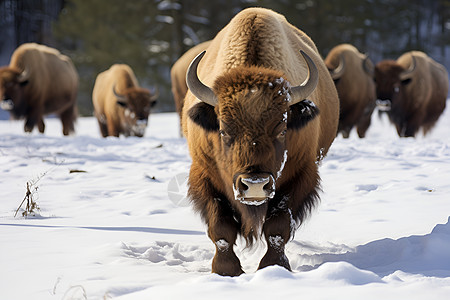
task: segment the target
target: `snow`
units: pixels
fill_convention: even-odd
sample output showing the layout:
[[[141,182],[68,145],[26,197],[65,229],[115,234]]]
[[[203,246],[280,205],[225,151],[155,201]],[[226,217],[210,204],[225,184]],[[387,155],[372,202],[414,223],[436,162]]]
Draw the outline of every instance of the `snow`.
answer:
[[[152,114],[144,138],[101,138],[95,118],[79,118],[76,136],[63,137],[59,119],[46,119],[46,134],[23,134],[23,121],[0,120],[0,299],[187,299],[234,298],[247,299],[257,294],[259,300],[285,297],[311,299],[448,299],[450,292],[450,110],[447,109],[434,130],[426,137],[400,139],[386,119],[375,114],[366,139],[358,139],[354,131],[348,140],[338,137],[320,165],[322,182],[321,203],[285,247],[293,272],[274,266],[255,271],[266,249],[262,242],[252,249],[242,249],[246,241],[239,240],[234,248],[246,274],[233,278],[210,274],[215,245],[207,236],[205,226],[189,206],[178,204],[186,190],[184,178],[189,171],[190,160],[185,140],[178,137],[178,119],[175,113]],[[25,218],[14,213],[24,198],[27,182],[33,183],[34,198],[40,208],[36,215]]]

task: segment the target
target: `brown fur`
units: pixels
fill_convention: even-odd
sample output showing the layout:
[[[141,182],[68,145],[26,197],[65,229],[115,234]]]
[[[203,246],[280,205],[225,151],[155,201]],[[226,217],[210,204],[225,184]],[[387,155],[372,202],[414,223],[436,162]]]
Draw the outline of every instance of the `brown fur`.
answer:
[[[446,99],[449,87],[448,78],[448,74],[444,67],[439,64],[422,52],[416,51],[412,51],[404,54],[395,61],[391,60],[385,60],[378,63],[375,69],[375,78],[377,86],[377,98],[383,100],[391,99],[391,109],[388,113],[390,120],[396,127],[399,136],[404,137],[414,137],[421,128],[426,135],[433,127],[444,110],[446,105]],[[402,81],[399,74],[409,69],[412,63],[412,56],[414,56],[415,68],[410,77]]]
[[[78,83],[78,76],[72,62],[67,56],[63,55],[57,50],[46,46],[33,43],[28,43],[22,45],[15,50],[11,58],[10,65],[7,67],[0,68],[0,101],[9,98],[13,101],[14,105],[11,113],[14,118],[25,118],[25,132],[31,132],[37,123],[40,132],[43,133],[45,129],[43,119],[45,115],[53,113],[59,115],[63,126],[63,134],[67,135],[74,132],[74,123],[77,117],[76,98]],[[20,75],[25,69],[27,81],[19,82]]]
[[[364,138],[369,125],[370,127],[371,116],[376,105],[375,102],[376,95],[375,90],[375,85],[373,81],[373,75],[365,70],[363,64],[366,63],[368,69],[373,69],[373,65],[369,58],[366,62],[366,56],[360,53],[354,46],[347,44],[341,44],[332,49],[325,59],[325,63],[330,70],[337,68],[342,57],[344,60],[344,73],[335,82],[340,101],[340,114],[338,132],[342,133],[344,138],[348,138],[353,127],[357,126],[357,132],[360,138]]]
[[[294,222],[299,225],[318,200],[319,178],[317,162],[327,151],[336,135],[338,121],[339,103],[337,93],[329,73],[314,44],[308,36],[288,23],[284,17],[270,10],[258,8],[251,8],[240,12],[212,41],[199,65],[198,74],[201,81],[212,88],[218,99],[218,105],[214,107],[200,101],[188,90],[183,111],[183,127],[192,159],[189,181],[189,195],[195,208],[199,212],[208,226],[208,235],[216,245],[216,254],[213,260],[212,271],[224,275],[240,275],[242,271],[239,260],[233,252],[233,245],[238,235],[245,237],[249,244],[262,233],[268,242],[268,250],[262,259],[259,268],[275,264],[291,269],[284,253],[284,246],[293,235]],[[281,176],[276,179],[275,196],[264,204],[257,206],[247,205],[235,200],[233,186],[236,176],[242,173],[268,173],[276,177],[282,162],[287,149],[287,161]],[[300,85],[308,75],[305,61],[300,54],[300,50],[305,51],[313,60],[319,70],[319,83],[309,98],[318,107],[310,107],[304,102],[289,106],[288,100],[291,85]]]
[[[97,76],[92,96],[95,114],[103,137],[110,136],[114,136],[118,137],[121,133],[125,136],[135,136],[142,137],[145,132],[151,107],[155,104],[155,100],[149,90],[141,88],[132,70],[128,65],[122,64],[115,64],[108,69]],[[126,101],[120,101],[114,93],[114,89],[116,93],[125,97]],[[138,126],[138,121],[143,121],[142,126]]]
[[[206,41],[195,46],[190,49],[181,56],[174,64],[171,69],[171,82],[172,88],[171,88],[174,99],[176,110],[179,116],[180,122],[180,129],[181,131],[182,117],[182,113],[184,101],[184,98],[187,92],[188,88],[186,84],[186,73],[190,63],[195,57],[199,53],[206,49],[209,45],[211,41]]]

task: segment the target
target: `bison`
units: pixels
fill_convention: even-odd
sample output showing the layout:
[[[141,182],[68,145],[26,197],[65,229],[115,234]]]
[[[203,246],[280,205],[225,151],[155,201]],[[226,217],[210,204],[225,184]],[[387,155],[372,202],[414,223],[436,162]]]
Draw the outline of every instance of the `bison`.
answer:
[[[9,66],[0,68],[0,96],[2,108],[10,111],[12,117],[16,119],[25,118],[24,132],[31,132],[37,123],[39,132],[44,133],[45,129],[44,116],[50,114],[59,115],[62,123],[63,134],[68,135],[74,132],[74,123],[77,117],[76,97],[78,86],[78,74],[71,60],[57,50],[46,46],[34,43],[27,43],[21,45],[13,52]]]
[[[422,127],[424,136],[431,130],[444,110],[446,105],[446,99],[449,87],[448,74],[445,67],[435,61],[424,53],[419,51],[411,51],[400,56],[396,61],[392,60],[384,60],[378,63],[375,67],[376,92],[378,99],[378,103],[389,106],[388,115],[391,122],[396,126],[397,132],[400,137],[414,137]]]
[[[375,84],[373,81],[373,64],[367,56],[361,53],[353,45],[347,44],[340,44],[332,49],[326,57],[325,62],[331,74],[336,86],[340,101],[340,115],[339,119],[338,132],[342,133],[344,138],[348,138],[353,127],[356,126],[358,135],[361,138],[365,137],[366,132],[370,125],[371,121],[371,116],[376,106],[376,99]]]
[[[192,160],[188,183],[188,195],[194,207],[208,226],[208,235],[217,248],[212,263],[212,272],[235,277],[243,272],[240,262],[233,249],[238,235],[243,237],[249,247],[263,235],[267,243],[267,251],[259,263],[259,269],[271,265],[281,265],[290,271],[290,264],[284,252],[285,244],[293,237],[294,231],[318,201],[319,182],[318,163],[327,152],[336,135],[339,111],[339,100],[333,81],[313,42],[306,34],[287,22],[283,16],[271,10],[260,8],[250,8],[240,12],[216,36],[206,50],[193,60],[188,70],[186,79],[189,90],[186,96],[183,111],[183,127]]]
[[[182,120],[181,122],[184,98],[188,89],[186,82],[186,74],[188,67],[190,63],[197,54],[206,49],[209,45],[211,41],[206,41],[195,46],[190,49],[181,56],[174,64],[171,69],[171,77],[172,93],[173,95],[177,113],[178,113],[180,121],[180,127],[181,129]]]
[[[114,64],[107,70],[98,75],[95,82],[92,98],[94,107],[94,113],[98,121],[102,137],[113,136],[118,137],[121,133],[125,136],[133,136],[142,137],[145,133],[151,108],[155,105],[156,99],[158,95],[140,87],[132,69],[127,64]]]

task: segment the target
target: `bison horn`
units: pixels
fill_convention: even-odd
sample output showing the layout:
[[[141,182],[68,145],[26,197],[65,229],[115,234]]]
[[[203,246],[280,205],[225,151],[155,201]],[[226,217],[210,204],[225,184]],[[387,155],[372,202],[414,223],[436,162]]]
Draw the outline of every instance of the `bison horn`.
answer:
[[[186,76],[186,82],[189,89],[193,94],[196,97],[200,100],[212,106],[216,106],[218,102],[217,98],[213,91],[209,87],[202,83],[198,77],[197,72],[198,65],[203,56],[205,55],[206,51],[203,51],[195,57],[189,66]]]
[[[402,72],[399,76],[401,81],[411,78],[413,73],[414,73],[416,66],[416,61],[414,56],[412,54],[411,57],[411,64],[408,69]]]
[[[335,69],[331,70],[330,69],[330,74],[333,80],[338,80],[336,79],[342,78],[340,77],[344,74],[345,64],[345,60],[343,56],[340,56],[339,64]]]
[[[370,77],[374,77],[374,68],[373,64],[369,58],[369,56],[366,56],[363,61],[362,64],[363,69]]]
[[[117,93],[115,88],[116,86],[114,85],[112,90],[113,90],[114,97],[115,95],[119,101],[125,101],[127,100],[126,96],[122,95]]]
[[[291,100],[290,105],[293,105],[307,98],[315,89],[318,83],[319,74],[316,66],[312,60],[304,51],[300,50],[301,54],[305,60],[308,66],[308,77],[301,85],[297,86],[291,88]]]
[[[17,77],[18,82],[21,83],[22,83],[28,80],[29,76],[29,73],[25,68]]]
[[[150,100],[153,101],[157,100],[157,99],[159,96],[159,89],[155,87],[155,89],[154,87],[151,91],[152,96],[151,96]]]

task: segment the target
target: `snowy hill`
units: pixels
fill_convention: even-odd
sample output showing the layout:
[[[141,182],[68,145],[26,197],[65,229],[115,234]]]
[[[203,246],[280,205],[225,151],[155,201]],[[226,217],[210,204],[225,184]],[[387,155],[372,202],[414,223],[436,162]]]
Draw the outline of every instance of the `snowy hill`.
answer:
[[[0,120],[0,299],[226,299],[232,297],[236,299],[272,299],[286,296],[307,299],[450,299],[450,110],[447,109],[432,133],[426,137],[400,139],[385,117],[380,119],[375,113],[366,139],[358,139],[354,131],[348,140],[337,138],[320,168],[322,183],[321,203],[308,221],[303,224],[286,248],[294,272],[289,272],[279,267],[271,267],[255,272],[257,265],[264,252],[264,245],[251,249],[242,249],[242,241],[235,248],[247,273],[237,278],[223,277],[209,273],[215,248],[205,233],[205,227],[191,208],[175,201],[183,197],[187,186],[169,185],[189,171],[190,161],[185,140],[178,137],[178,119],[175,113],[151,115],[145,138],[101,138],[95,118],[79,118],[75,137],[62,137],[60,120],[47,118],[45,135],[34,132],[30,135],[23,133],[23,121]],[[22,209],[13,217],[26,194],[28,181],[30,194],[40,208],[35,216],[21,217]],[[169,192],[181,197],[169,197]]]

